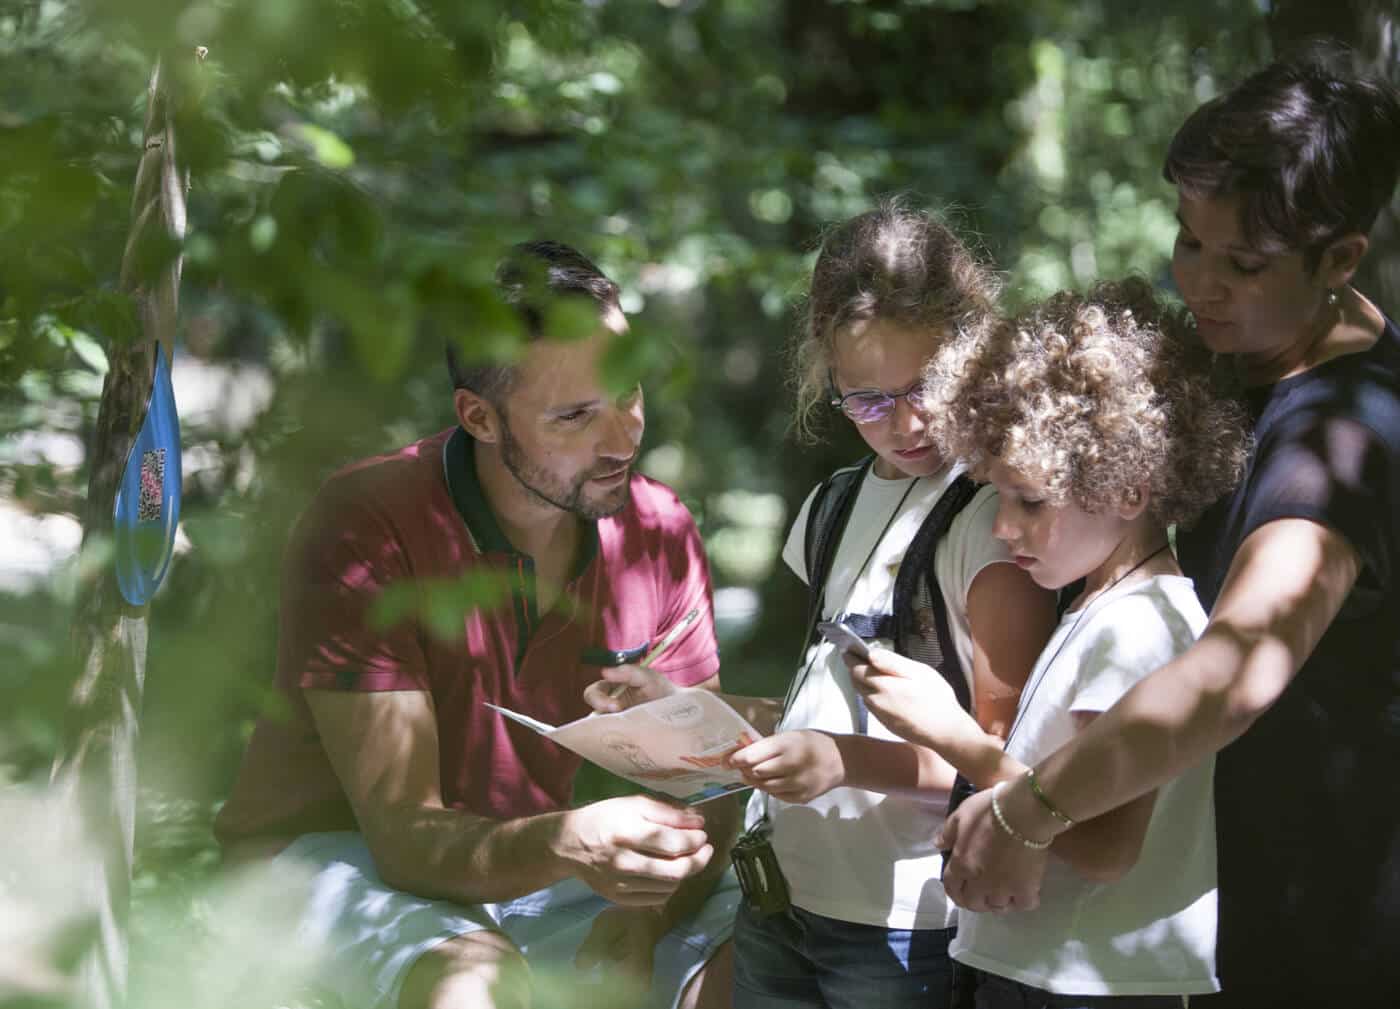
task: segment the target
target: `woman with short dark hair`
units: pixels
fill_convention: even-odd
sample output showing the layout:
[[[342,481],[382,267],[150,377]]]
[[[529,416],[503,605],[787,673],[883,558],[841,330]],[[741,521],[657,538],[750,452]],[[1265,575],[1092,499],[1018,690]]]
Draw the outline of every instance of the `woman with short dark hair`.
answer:
[[[1035,905],[1046,856],[1017,838],[1038,843],[1157,787],[1215,752],[1220,902],[1218,963],[1223,993],[1206,1001],[1239,1006],[1400,1006],[1400,811],[1394,781],[1400,769],[1400,329],[1351,284],[1378,212],[1392,198],[1400,168],[1400,102],[1390,85],[1330,69],[1329,54],[1316,51],[1268,67],[1192,114],[1171,144],[1164,173],[1178,187],[1180,228],[1172,271],[1206,345],[1234,359],[1247,386],[1256,442],[1242,485],[1178,535],[1180,561],[1212,616],[1198,643],[1144,680],[1080,735],[1035,767],[1035,790],[1024,780],[1003,789],[999,806],[1016,837],[992,816],[989,795],[970,798],[945,828],[944,841],[956,846],[944,883],[953,900],[974,910]]]

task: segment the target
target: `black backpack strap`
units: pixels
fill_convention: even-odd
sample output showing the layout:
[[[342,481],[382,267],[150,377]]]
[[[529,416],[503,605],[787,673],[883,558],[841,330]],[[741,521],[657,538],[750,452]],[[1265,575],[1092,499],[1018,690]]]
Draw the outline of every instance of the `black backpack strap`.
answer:
[[[971,697],[952,634],[942,593],[935,573],[934,554],[938,544],[948,532],[953,520],[978,492],[980,486],[964,473],[958,477],[942,495],[911,542],[896,579],[893,605],[895,642],[902,642],[907,635],[919,633],[919,615],[912,611],[919,578],[923,578],[930,599],[936,639],[942,660],[938,665],[940,673],[949,681],[961,706],[966,710],[971,711]]]
[[[941,659],[935,665],[953,688],[960,704],[970,711],[971,700],[952,636],[942,595],[939,589],[933,563],[935,549],[946,534],[956,516],[974,497],[980,486],[965,475],[959,475],[944,491],[925,518],[906,550],[895,582],[892,615],[848,615],[843,622],[865,637],[888,637],[901,654],[910,655],[904,644],[909,636],[922,633],[920,614],[914,613],[914,602],[921,577],[927,585],[934,622],[933,630]],[[868,726],[868,708],[857,694],[856,721],[857,731],[863,734]]]
[[[963,473],[940,499],[936,512],[947,506],[943,515],[931,515],[912,542],[896,581],[894,608],[899,634],[907,635],[919,633],[919,615],[913,612],[918,580],[922,574],[930,602],[937,645],[942,660],[937,667],[952,688],[960,705],[971,714],[972,698],[951,631],[946,604],[936,575],[934,553],[938,543],[947,532],[953,519],[976,495],[979,486]],[[950,792],[947,815],[951,816],[959,804],[975,790],[971,782],[959,773]]]
[[[877,638],[895,639],[895,620],[893,614],[882,614],[876,615],[847,613],[840,622],[860,637],[868,641]]]
[[[816,622],[820,619],[824,601],[826,583],[840,541],[860,488],[875,459],[873,454],[864,459],[857,467],[838,470],[818,486],[809,509],[804,534],[804,555],[809,593],[809,604],[807,626],[803,641],[804,648],[812,642]]]

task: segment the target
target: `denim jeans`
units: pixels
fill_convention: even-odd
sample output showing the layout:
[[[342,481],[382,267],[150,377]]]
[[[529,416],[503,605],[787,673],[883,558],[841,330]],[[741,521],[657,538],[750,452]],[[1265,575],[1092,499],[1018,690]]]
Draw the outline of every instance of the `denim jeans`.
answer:
[[[949,1009],[954,965],[947,953],[954,929],[900,930],[836,920],[796,908],[761,919],[741,903],[735,925],[735,1009],[903,1009]]]
[[[975,1003],[976,1009],[1183,1009],[1187,1000],[1182,995],[1066,995],[1053,993],[977,969]]]

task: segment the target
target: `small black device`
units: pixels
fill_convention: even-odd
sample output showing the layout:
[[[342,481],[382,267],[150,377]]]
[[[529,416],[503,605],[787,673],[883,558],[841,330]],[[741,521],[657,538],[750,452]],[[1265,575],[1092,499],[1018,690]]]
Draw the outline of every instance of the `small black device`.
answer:
[[[979,789],[968,779],[959,772],[951,789],[946,815],[950,818],[964,800],[975,793]],[[952,854],[951,849],[942,851],[943,861],[940,870],[940,880],[946,870],[948,857]]]
[[[580,664],[610,668],[638,662],[645,656],[652,642],[645,641],[635,647],[624,649],[610,649],[591,647],[583,649],[580,655]]]
[[[977,788],[972,782],[959,772],[951,789],[946,815],[950,818],[964,800],[976,792]]]
[[[789,891],[771,843],[771,826],[764,816],[737,839],[731,850],[731,857],[746,906],[757,916],[762,917],[787,911],[791,907]]]

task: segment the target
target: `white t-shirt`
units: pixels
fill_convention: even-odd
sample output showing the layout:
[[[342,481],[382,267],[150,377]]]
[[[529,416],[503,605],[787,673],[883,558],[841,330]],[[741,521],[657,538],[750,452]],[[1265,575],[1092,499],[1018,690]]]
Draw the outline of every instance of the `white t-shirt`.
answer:
[[[1216,862],[1211,757],[1160,789],[1138,863],[1116,883],[1098,884],[1086,881],[1067,864],[1052,856],[1047,866],[1037,910],[1001,914],[961,912],[951,954],[966,964],[1055,993],[1084,995],[1191,994],[1219,991],[1215,967],[1216,911]],[[1076,732],[1071,712],[1103,712],[1145,676],[1189,647],[1208,622],[1188,577],[1158,576],[1116,588],[1065,614],[1027,682],[1006,750],[1025,764],[1034,764],[1062,746]]]
[[[765,803],[773,826],[773,842],[795,905],[811,912],[846,921],[900,929],[951,927],[956,909],[947,900],[940,882],[941,858],[932,841],[946,814],[947,793],[920,800],[843,787],[805,804],[788,804],[755,792],[749,803],[748,822],[756,821]],[[830,619],[847,613],[890,614],[895,577],[909,542],[962,467],[952,467],[932,477],[889,480],[868,472],[858,494],[828,576],[823,616]],[[1008,560],[1007,551],[990,533],[998,505],[993,489],[983,487],[956,516],[935,551],[934,563],[960,665],[971,680],[972,646],[966,611],[967,589],[986,564]],[[824,640],[810,648],[796,674],[811,665],[778,730],[810,728],[845,734],[855,733],[857,722],[856,694],[843,661]],[[807,518],[812,499],[810,494],[791,528],[783,554],[785,562],[806,582],[804,547]],[[870,714],[865,734],[878,738],[899,739]],[[870,550],[897,506],[900,510],[872,554]]]

